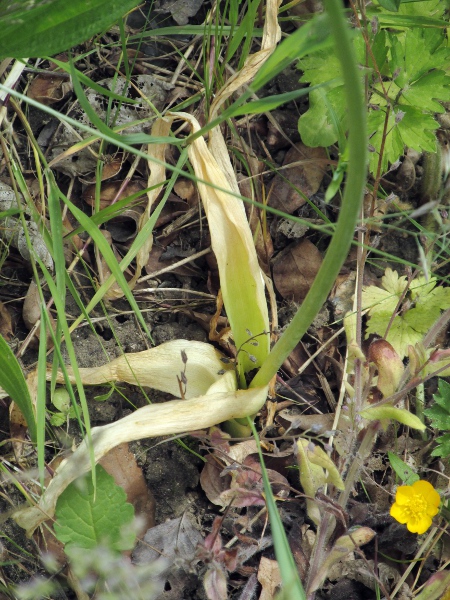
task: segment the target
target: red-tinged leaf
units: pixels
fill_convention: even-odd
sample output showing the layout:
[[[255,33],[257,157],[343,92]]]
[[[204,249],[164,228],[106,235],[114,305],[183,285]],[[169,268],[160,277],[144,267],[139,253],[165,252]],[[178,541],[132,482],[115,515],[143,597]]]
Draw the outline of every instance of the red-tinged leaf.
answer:
[[[208,600],[227,600],[227,578],[224,570],[219,565],[214,564],[207,571],[204,578],[204,587]]]

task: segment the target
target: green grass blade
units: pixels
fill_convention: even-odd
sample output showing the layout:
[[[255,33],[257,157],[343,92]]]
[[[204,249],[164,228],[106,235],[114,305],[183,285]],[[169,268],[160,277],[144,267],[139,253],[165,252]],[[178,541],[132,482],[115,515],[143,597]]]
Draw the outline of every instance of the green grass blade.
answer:
[[[261,449],[259,437],[252,419],[247,418],[247,423],[251,427],[253,435],[257,445],[262,474],[265,495],[267,508],[269,515],[275,552],[283,583],[283,598],[291,600],[306,600],[306,594],[298,573],[297,569],[276,504],[270,484],[266,467]]]
[[[251,383],[251,387],[267,385],[305,333],[323,304],[324,304],[350,248],[359,214],[366,179],[367,165],[367,144],[366,111],[360,75],[349,32],[342,10],[342,3],[334,0],[326,0],[326,6],[329,16],[330,27],[335,41],[336,53],[342,65],[349,118],[349,134],[348,138],[349,158],[346,186],[344,192],[341,211],[332,240],[320,269],[302,305],[272,350],[269,356]]]
[[[247,11],[238,28],[233,31],[228,44],[226,57],[223,63],[228,63],[239,48],[241,56],[238,70],[241,69],[245,60],[248,56],[253,37],[251,34],[259,5],[262,0],[253,0],[249,5]],[[223,29],[221,34],[224,34]]]
[[[60,191],[60,196],[78,222],[92,238],[94,242],[98,247],[112,274],[104,284],[100,287],[103,290],[102,297],[115,281],[121,288],[124,294],[146,334],[151,338],[150,332],[137,303],[130,289],[123,273],[128,264],[124,264],[124,260],[119,264],[112,250],[96,225],[94,225],[88,216],[79,209],[66,197]]]
[[[37,397],[36,408],[37,430],[37,451],[39,478],[42,490],[44,490],[45,464],[45,445],[46,415],[47,380],[46,379],[47,359],[46,355],[47,351],[47,337],[46,332],[50,330],[51,325],[48,318],[45,303],[41,303],[41,334],[39,340],[38,368],[37,379]]]
[[[446,28],[449,26],[449,22],[441,19],[435,19],[430,17],[409,15],[398,15],[391,13],[375,13],[371,16],[376,16],[379,22],[382,27],[409,27],[432,28]]]
[[[193,36],[215,35],[215,30],[207,31],[204,25],[186,25],[184,26],[171,26],[159,28],[128,37],[130,41],[143,39],[149,37],[160,37],[182,35],[180,36],[195,35]],[[255,28],[250,31],[251,37],[262,37],[263,31],[261,28]],[[228,35],[232,33],[233,29],[231,26],[224,26],[221,29],[222,35]]]
[[[307,88],[292,91],[281,94],[265,97],[259,100],[255,100],[236,108],[229,116],[233,117],[268,112],[277,108],[281,105],[294,100],[300,97],[308,94],[316,89],[326,87],[333,83],[334,80]]]
[[[4,338],[0,334],[0,359],[1,363],[0,376],[0,385],[17,405],[22,413],[27,423],[32,441],[36,443],[37,437],[36,419],[28,387],[23,373],[18,361],[11,350]]]
[[[73,72],[82,83],[99,94],[118,101],[125,102],[128,104],[141,104],[141,99],[132,99],[116,93],[98,84],[84,74],[84,73],[73,67]],[[60,67],[63,72],[71,73],[71,68],[69,64],[54,58],[48,58],[53,62]]]

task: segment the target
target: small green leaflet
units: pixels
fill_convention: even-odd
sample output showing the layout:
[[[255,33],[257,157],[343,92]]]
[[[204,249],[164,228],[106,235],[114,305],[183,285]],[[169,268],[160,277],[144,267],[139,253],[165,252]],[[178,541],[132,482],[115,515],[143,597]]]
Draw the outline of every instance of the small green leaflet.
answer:
[[[424,410],[425,416],[431,420],[431,424],[433,428],[443,431],[450,430],[450,384],[442,379],[438,379],[438,394],[433,395],[435,403],[431,408]],[[450,433],[446,433],[436,439],[437,446],[430,455],[435,456],[446,457],[450,455]]]
[[[440,316],[441,311],[450,307],[450,287],[436,287],[437,279],[431,277],[427,283],[424,276],[419,276],[412,282],[399,310],[393,321],[386,337],[386,330],[396,309],[404,291],[408,285],[406,277],[399,276],[397,272],[388,268],[381,280],[382,288],[370,286],[364,288],[362,296],[363,309],[368,309],[369,317],[366,330],[366,338],[373,332],[385,338],[402,358],[407,354],[409,344],[414,345],[422,340],[424,336]]]
[[[115,483],[113,477],[107,474],[101,466],[96,465],[96,484],[95,497],[91,474],[87,474],[70,484],[59,497],[56,506],[56,520],[54,528],[57,539],[66,545],[89,549],[102,544],[114,550],[121,551],[134,547],[135,533],[132,523],[134,518],[134,509],[132,505],[126,502],[126,495],[123,489]]]
[[[388,458],[392,468],[396,474],[405,485],[412,485],[414,482],[419,480],[420,478],[408,465],[395,454],[391,452],[388,452]]]

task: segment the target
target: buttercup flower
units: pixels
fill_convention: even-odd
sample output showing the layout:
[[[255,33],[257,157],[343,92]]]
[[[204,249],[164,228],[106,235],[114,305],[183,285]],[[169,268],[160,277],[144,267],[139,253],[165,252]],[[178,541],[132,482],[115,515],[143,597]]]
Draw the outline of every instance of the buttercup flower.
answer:
[[[422,534],[432,525],[432,518],[439,512],[440,496],[430,483],[420,479],[410,486],[399,486],[396,493],[396,500],[390,510],[390,515],[400,523],[407,525],[407,529],[412,533]]]

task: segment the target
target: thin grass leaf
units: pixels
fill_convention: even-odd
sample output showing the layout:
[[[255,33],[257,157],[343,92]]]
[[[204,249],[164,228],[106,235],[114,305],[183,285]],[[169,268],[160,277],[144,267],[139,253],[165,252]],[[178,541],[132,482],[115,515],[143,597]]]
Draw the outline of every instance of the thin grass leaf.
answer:
[[[383,13],[373,13],[372,17],[375,16],[382,27],[407,27],[411,28],[415,27],[424,28],[448,28],[449,22],[444,20],[431,18],[432,17],[400,15]]]
[[[112,99],[129,104],[140,104],[141,100],[137,99],[133,99],[117,94],[109,89],[100,85],[91,79],[73,66],[73,71],[78,79],[82,83],[99,94]],[[63,72],[71,73],[71,68],[69,63],[58,60],[55,57],[50,60],[57,65]]]
[[[151,335],[147,325],[134,297],[123,274],[122,267],[124,271],[127,265],[123,265],[123,262],[119,265],[114,254],[106,240],[96,226],[94,226],[88,216],[80,210],[67,198],[60,192],[60,195],[62,199],[77,220],[92,238],[97,245],[109,268],[112,274],[105,283],[101,286],[103,298],[110,286],[115,282],[120,286],[125,296],[144,330],[151,340]],[[91,308],[92,300],[89,305]]]
[[[366,110],[358,67],[347,24],[342,13],[342,3],[334,0],[327,0],[326,5],[330,26],[335,43],[336,53],[343,67],[344,83],[349,115],[349,134],[348,138],[349,158],[347,177],[340,214],[333,237],[322,264],[306,297],[296,314],[272,350],[269,356],[250,384],[257,386],[269,383],[287,357],[307,330],[326,299],[346,258],[351,245],[361,205],[366,178],[367,160]]]
[[[259,437],[252,419],[248,418],[247,421],[252,430],[253,435],[256,442],[261,468],[267,508],[269,515],[276,557],[281,574],[283,585],[283,598],[291,600],[306,600],[306,594],[298,573],[298,570],[293,557],[282,521],[277,508],[271,487],[261,448]]]
[[[128,37],[130,41],[144,39],[150,37],[157,37],[174,36],[178,35],[183,36],[194,36],[215,35],[215,30],[210,31],[206,30],[204,25],[185,25],[183,26],[178,26],[162,27]],[[254,38],[262,37],[264,31],[260,28],[254,28],[248,33]],[[222,28],[222,35],[230,35],[232,32],[232,26],[223,25]]]
[[[39,340],[39,348],[37,374],[37,397],[36,408],[37,430],[37,450],[39,477],[41,487],[44,491],[45,465],[45,444],[46,416],[47,412],[46,407],[47,390],[46,379],[47,363],[46,365],[47,343],[47,328],[51,326],[47,313],[45,303],[41,303],[41,334]]]
[[[254,36],[249,34],[252,32],[256,16],[261,0],[252,0],[249,4],[247,11],[238,28],[231,32],[226,55],[224,62],[225,64],[229,62],[239,48],[241,49],[241,57],[239,67],[241,69],[243,61],[244,61],[248,54],[253,37]],[[222,28],[222,35],[225,35],[225,33]]]
[[[0,370],[0,385],[17,405],[22,413],[27,423],[31,439],[35,444],[37,440],[37,433],[35,412],[32,403],[28,387],[21,368],[16,358],[4,338],[0,334],[0,359],[2,367]]]

